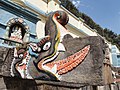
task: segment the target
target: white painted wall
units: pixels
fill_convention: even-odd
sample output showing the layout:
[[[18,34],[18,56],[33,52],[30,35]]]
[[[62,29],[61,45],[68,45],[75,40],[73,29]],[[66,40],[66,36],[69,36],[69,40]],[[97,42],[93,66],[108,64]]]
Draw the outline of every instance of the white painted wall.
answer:
[[[43,22],[39,21],[38,21],[36,25],[36,32],[38,39],[39,39],[45,36],[45,34],[44,30],[45,24]]]
[[[41,21],[41,24],[40,21],[38,22],[36,28],[37,26],[36,30],[38,38],[40,38],[40,35],[38,35],[42,32],[39,30],[38,31],[38,27],[42,29],[44,29],[43,27],[45,23],[46,22],[44,22],[46,18],[42,18],[47,16],[44,14],[47,14],[54,11],[60,10],[64,11],[68,14],[69,18],[69,25],[66,26],[68,27],[70,32],[71,32],[77,36],[83,37],[84,36],[97,36],[97,33],[85,24],[84,25],[84,20],[78,18],[74,15],[71,13],[66,9],[62,6],[60,4],[59,0],[19,0],[21,1],[28,7],[26,8],[33,10],[35,13],[36,11],[38,15],[39,14],[40,19],[44,19],[44,21]],[[43,36],[43,31],[42,34]]]
[[[37,8],[39,8],[39,9],[44,11],[45,12],[49,11],[48,10],[48,8],[47,3],[42,0],[21,0],[23,1],[29,5],[30,4],[31,4]]]

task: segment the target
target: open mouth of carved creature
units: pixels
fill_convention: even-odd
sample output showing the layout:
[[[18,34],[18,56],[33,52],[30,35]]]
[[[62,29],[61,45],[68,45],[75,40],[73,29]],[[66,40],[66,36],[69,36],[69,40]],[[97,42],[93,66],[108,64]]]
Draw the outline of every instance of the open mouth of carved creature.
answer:
[[[66,73],[74,69],[75,68],[81,63],[85,60],[85,58],[88,54],[90,49],[90,45],[85,46],[84,48],[72,55],[67,57],[67,58],[61,60],[53,61],[48,60],[44,62],[42,62],[42,69],[43,67],[46,71],[47,70],[57,76],[57,75],[61,75]],[[38,65],[39,66],[41,62],[39,62]]]
[[[24,59],[21,60],[23,61],[21,61],[16,64],[16,68],[21,75],[22,78],[25,78],[28,73],[27,71],[28,63],[30,59],[30,57],[27,51],[24,55],[20,54],[19,56]]]

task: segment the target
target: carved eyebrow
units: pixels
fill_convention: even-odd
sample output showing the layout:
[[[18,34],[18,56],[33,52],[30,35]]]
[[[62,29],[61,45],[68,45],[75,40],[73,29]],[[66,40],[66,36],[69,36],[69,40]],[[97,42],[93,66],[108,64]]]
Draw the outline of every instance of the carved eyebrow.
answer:
[[[44,38],[40,40],[41,41],[36,44],[39,46],[45,45],[44,44],[45,42],[50,40],[50,36],[48,36]]]

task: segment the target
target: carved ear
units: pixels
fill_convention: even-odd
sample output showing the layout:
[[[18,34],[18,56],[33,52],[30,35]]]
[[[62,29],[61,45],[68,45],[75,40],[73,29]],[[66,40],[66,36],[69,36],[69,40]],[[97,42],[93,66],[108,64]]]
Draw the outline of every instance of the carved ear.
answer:
[[[67,13],[66,13],[63,11],[56,11],[54,14],[54,16],[61,25],[65,27],[65,26],[68,22],[69,21],[69,17],[68,17]]]

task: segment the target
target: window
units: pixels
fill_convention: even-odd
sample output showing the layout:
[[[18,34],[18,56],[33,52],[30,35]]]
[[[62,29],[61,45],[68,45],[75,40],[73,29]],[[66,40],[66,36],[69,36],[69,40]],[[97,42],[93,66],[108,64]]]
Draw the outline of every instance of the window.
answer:
[[[117,58],[120,58],[120,55],[117,55]]]

